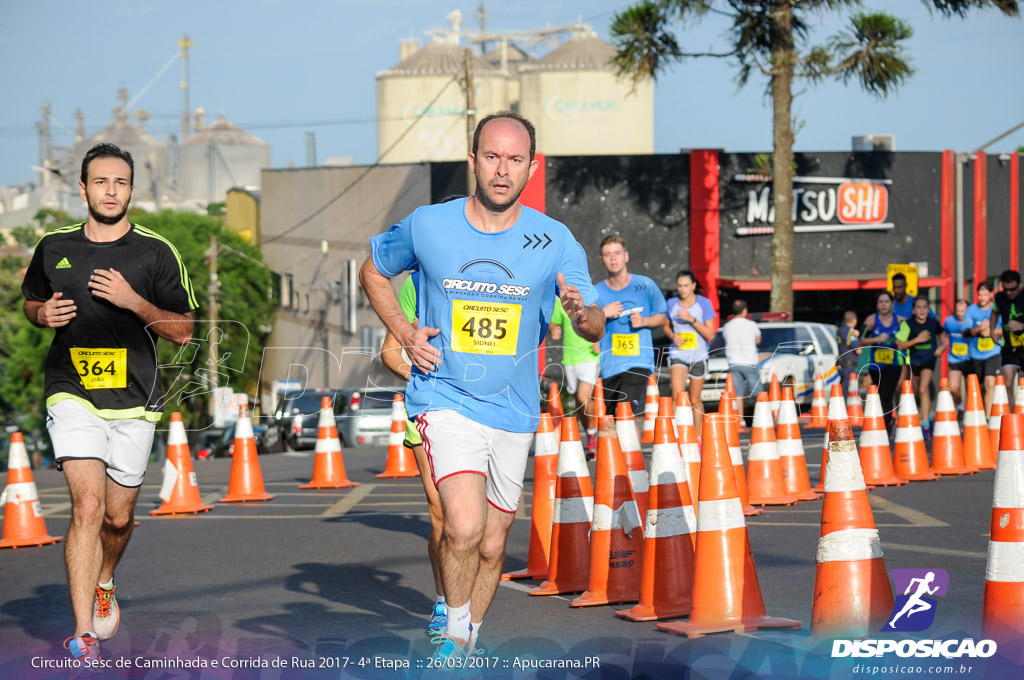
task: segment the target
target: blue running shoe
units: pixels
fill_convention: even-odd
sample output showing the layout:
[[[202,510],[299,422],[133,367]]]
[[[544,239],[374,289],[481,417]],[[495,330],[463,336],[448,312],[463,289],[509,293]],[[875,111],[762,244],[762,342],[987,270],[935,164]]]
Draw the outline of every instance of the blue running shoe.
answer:
[[[66,639],[62,646],[69,651],[74,659],[88,658],[95,661],[100,659],[100,653],[98,639],[89,633],[86,633],[80,636],[73,636]]]
[[[432,637],[443,633],[446,627],[447,621],[447,608],[445,603],[434,603],[426,631],[428,636]]]
[[[469,642],[457,639],[445,633],[441,633],[432,637],[431,642],[438,646],[428,661],[426,669],[422,675],[420,680],[452,680],[458,678],[462,678],[469,665],[466,660],[470,657]]]

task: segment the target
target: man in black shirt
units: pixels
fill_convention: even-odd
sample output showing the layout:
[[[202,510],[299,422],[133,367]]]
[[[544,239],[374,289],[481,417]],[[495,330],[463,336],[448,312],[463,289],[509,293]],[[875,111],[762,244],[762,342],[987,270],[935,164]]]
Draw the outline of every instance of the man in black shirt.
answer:
[[[1003,340],[1002,359],[1002,373],[1007,386],[1009,401],[1009,408],[1012,413],[1014,406],[1018,371],[1024,369],[1024,302],[1021,298],[1021,274],[1015,270],[1004,270],[1000,276],[1001,290],[994,295],[990,326],[995,329],[998,318],[1002,321]]]
[[[149,458],[155,423],[161,418],[162,390],[157,367],[156,342],[158,337],[184,345],[192,335],[192,310],[198,306],[184,263],[167,239],[125,219],[133,188],[132,156],[111,144],[99,144],[86,154],[81,167],[80,195],[88,203],[89,217],[85,222],[48,232],[38,243],[23,283],[24,313],[34,326],[56,329],[45,365],[46,422],[58,463],[65,474],[72,501],[72,518],[67,532],[65,556],[76,633],[64,642],[74,658],[99,656],[98,640],[113,637],[119,622],[119,611],[113,588],[113,573],[132,533],[134,508]]]

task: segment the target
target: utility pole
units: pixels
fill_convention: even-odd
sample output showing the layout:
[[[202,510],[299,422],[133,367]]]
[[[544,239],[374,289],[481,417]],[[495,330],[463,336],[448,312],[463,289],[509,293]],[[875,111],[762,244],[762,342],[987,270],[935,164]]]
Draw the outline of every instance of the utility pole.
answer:
[[[210,331],[207,336],[210,341],[209,357],[208,364],[210,368],[210,379],[214,388],[218,386],[219,356],[219,332],[217,328],[218,318],[218,301],[217,294],[219,287],[217,268],[217,263],[219,252],[218,243],[215,236],[211,236],[209,249],[207,253],[210,279],[208,293],[208,300],[209,310],[208,314]]]
[[[195,44],[186,34],[182,38],[177,45],[182,49],[180,54],[183,65],[183,78],[180,85],[183,92],[183,109],[181,125],[181,140],[183,141],[187,139],[190,133],[189,127],[190,113],[189,84],[189,48]]]
[[[465,48],[465,59],[466,110],[467,138],[467,146],[468,152],[472,152],[472,145],[476,124],[475,100],[473,80],[473,58],[471,48]],[[467,195],[471,196],[474,195],[476,187],[474,172],[467,172]]]

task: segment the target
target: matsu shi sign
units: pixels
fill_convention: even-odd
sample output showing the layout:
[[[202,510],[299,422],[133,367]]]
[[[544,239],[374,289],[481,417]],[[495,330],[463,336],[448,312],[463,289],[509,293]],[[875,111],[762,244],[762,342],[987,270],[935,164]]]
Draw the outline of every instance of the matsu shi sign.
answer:
[[[794,222],[794,231],[798,233],[840,231],[893,229],[895,225],[887,221],[889,204],[888,185],[893,184],[891,179],[875,179],[797,176],[794,180],[792,217]],[[746,226],[737,227],[736,234],[740,236],[770,234],[774,233],[775,214],[770,175],[735,174],[732,181],[762,185],[747,190]]]

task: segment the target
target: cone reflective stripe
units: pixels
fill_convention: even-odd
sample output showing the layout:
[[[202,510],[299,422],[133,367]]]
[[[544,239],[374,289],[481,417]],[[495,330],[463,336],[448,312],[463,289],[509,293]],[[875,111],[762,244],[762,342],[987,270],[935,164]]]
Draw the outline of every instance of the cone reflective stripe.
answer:
[[[552,382],[549,387],[548,404],[548,412],[553,421],[555,428],[560,428],[561,420],[564,416],[564,410],[561,402],[559,386]]]
[[[604,399],[603,384],[603,378],[597,377],[592,396],[594,407],[595,418],[599,418],[607,415],[607,407]]]
[[[1009,413],[1009,407],[1007,390],[1005,381],[1002,375],[997,375],[992,397],[991,409],[990,416],[988,420],[988,429],[990,445],[990,451],[995,452],[999,451],[1000,442],[999,438],[1001,417]]]
[[[151,515],[195,513],[209,511],[213,508],[202,503],[181,414],[172,412],[168,436],[166,458],[164,466],[164,478],[160,496],[162,503],[160,508],[150,511]]]
[[[778,414],[781,407],[782,397],[781,387],[776,373],[772,370],[770,381],[768,395],[768,400],[771,414],[774,422],[777,422]]]
[[[35,484],[22,434],[14,431],[11,435],[9,448],[7,484],[0,498],[0,503],[5,499],[3,527],[0,537],[0,548],[14,548],[52,544],[59,542],[63,537],[51,537],[47,531],[37,488]]]
[[[638,439],[631,406],[625,402],[619,402],[616,409],[615,426],[620,448],[623,455],[631,487],[641,518],[646,516],[649,488],[649,480],[640,443]]]
[[[695,497],[699,482],[701,459],[694,422],[694,417],[688,394],[684,389],[677,395],[675,412],[674,417],[678,444],[681,456],[686,466],[687,483],[691,492],[691,496]]]
[[[927,453],[919,421],[916,403],[911,381],[906,379],[902,384],[897,414],[897,427],[895,439],[894,464],[895,475],[901,479],[913,481],[928,481],[940,478],[930,470]]]
[[[691,637],[699,637],[710,633],[733,631],[741,632],[763,628],[799,628],[801,622],[767,616],[753,559],[726,439],[729,422],[720,415],[708,415],[703,423],[704,456],[701,472],[697,518],[697,546],[692,594],[692,610],[688,621],[659,623],[658,630]]]
[[[650,506],[646,516],[639,603],[633,609],[616,611],[615,615],[635,622],[684,616],[690,613],[697,523],[686,478],[685,463],[680,456],[671,415],[659,413],[656,423],[651,465]],[[671,398],[665,397],[661,403],[667,402],[671,408]]]
[[[266,492],[261,469],[258,459],[255,441],[247,407],[243,405],[240,409],[238,421],[235,426],[235,439],[228,493],[216,502],[242,502],[271,500],[275,496]]]
[[[748,452],[748,466],[747,475],[749,500],[752,505],[794,505],[798,499],[786,494],[781,462],[777,446],[768,396],[762,391],[757,397],[754,412],[750,446]]]
[[[811,420],[807,427],[816,428],[827,428],[828,424],[828,413],[830,409],[830,405],[826,401],[824,389],[824,383],[821,374],[816,372],[813,387],[811,410]]]
[[[730,394],[724,393],[720,399],[719,410],[720,417],[725,420],[728,451],[734,470],[734,480],[742,506],[743,514],[747,516],[755,516],[761,514],[762,510],[755,507],[749,503],[748,489],[739,436],[739,427],[740,417],[733,408],[733,400]],[[700,509],[698,504],[698,514]]]
[[[529,592],[530,595],[551,595],[584,591],[588,587],[590,564],[590,532],[594,514],[594,499],[593,488],[578,428],[578,421],[574,418],[563,418],[558,460],[556,489],[552,519],[549,560],[547,580]]]
[[[625,464],[618,442],[614,420],[608,416],[599,421],[594,507],[594,518],[591,531],[591,551],[588,590],[569,603],[574,608],[614,603],[635,602],[639,599],[639,593],[644,536],[640,529],[645,525],[633,497]]]
[[[554,428],[553,421],[549,414],[541,414],[539,425],[534,442],[534,479],[531,512],[531,530],[528,548],[527,565],[525,569],[502,574],[502,581],[523,578],[545,578],[548,573],[548,568],[557,476],[557,468],[560,444],[558,431]]]
[[[982,625],[984,636],[1002,642],[1019,641],[1024,635],[1024,485],[1020,484],[1024,476],[1024,414],[1011,414],[1002,417],[997,469],[995,475],[986,576],[983,601]]]
[[[389,445],[385,470],[381,473],[374,476],[378,478],[408,478],[421,476],[413,451],[404,445],[407,415],[404,403],[404,395],[396,393],[393,399],[391,431],[389,437]]]
[[[847,409],[848,419],[852,427],[863,427],[864,414],[862,402],[859,394],[858,375],[855,373],[850,375],[847,388],[846,405]]]
[[[786,493],[800,500],[816,500],[821,497],[811,490],[804,449],[798,422],[798,417],[791,387],[786,386],[783,390],[782,400],[780,404],[776,434],[777,449],[779,453]]]
[[[942,377],[935,407],[935,420],[932,435],[932,472],[942,475],[952,475],[973,474],[977,469],[966,466],[955,406],[949,387],[948,379]]]
[[[967,380],[967,391],[966,406],[963,421],[963,442],[966,465],[982,470],[996,468],[993,454],[999,451],[991,445],[979,382],[977,375],[972,373],[966,376]]]
[[[654,439],[654,428],[659,406],[660,395],[658,387],[656,374],[649,375],[646,393],[643,427],[642,440],[643,444],[653,443]]]
[[[837,422],[848,421],[845,406],[845,401],[843,396],[841,387],[837,382],[832,385],[830,396],[828,403],[828,412],[827,416],[828,426],[825,431],[821,465],[819,475],[819,483],[812,489],[819,493],[824,491],[824,473],[827,462],[828,454],[829,434],[832,422]]]
[[[1024,414],[1024,377],[1019,377],[1014,398],[1014,404],[1013,413]]]
[[[851,428],[846,421],[831,421],[830,428],[829,458],[823,473],[825,480],[825,496],[822,507],[821,530],[816,559],[817,563],[811,619],[812,635],[825,638],[859,637],[875,633],[886,621],[893,608],[894,600],[883,558],[880,540],[871,509]]]
[[[325,396],[322,401],[318,424],[318,436],[316,444],[313,476],[311,482],[299,487],[303,489],[344,488],[359,486],[361,484],[350,481],[347,477],[341,445],[336,426],[331,397]]]
[[[864,425],[860,435],[860,443],[859,456],[864,477],[866,484],[880,486],[899,486],[909,483],[895,476],[888,434],[885,425],[880,399],[876,385],[868,386],[865,410]]]

